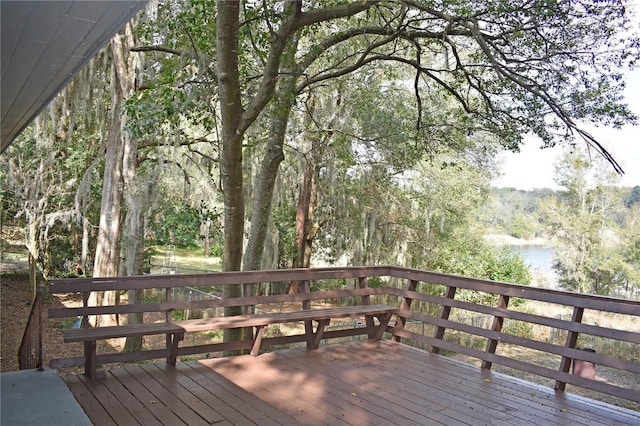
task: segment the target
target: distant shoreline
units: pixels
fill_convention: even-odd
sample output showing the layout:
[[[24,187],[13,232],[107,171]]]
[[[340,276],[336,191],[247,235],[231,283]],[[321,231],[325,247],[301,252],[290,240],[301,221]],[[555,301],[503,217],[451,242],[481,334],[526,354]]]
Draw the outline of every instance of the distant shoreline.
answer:
[[[527,239],[517,238],[509,235],[503,234],[488,234],[484,236],[484,237],[488,244],[495,246],[523,246],[528,245],[549,246],[549,241],[543,238],[539,237],[532,239]]]

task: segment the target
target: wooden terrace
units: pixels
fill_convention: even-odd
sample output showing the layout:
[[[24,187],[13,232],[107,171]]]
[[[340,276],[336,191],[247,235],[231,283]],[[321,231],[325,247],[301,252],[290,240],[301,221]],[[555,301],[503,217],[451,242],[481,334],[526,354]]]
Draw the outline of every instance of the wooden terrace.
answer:
[[[180,362],[174,367],[161,363],[133,365],[109,370],[106,380],[92,381],[83,376],[65,376],[65,381],[94,425],[287,425],[300,424],[323,425],[550,425],[640,425],[640,413],[552,389],[450,359],[402,344],[387,340],[379,342],[365,341],[325,345],[318,350],[286,349],[258,355]]]
[[[56,316],[126,313],[157,311],[167,315],[143,333],[139,325],[121,324],[123,337],[134,330],[137,334],[167,334],[166,345],[132,353],[99,353],[96,341],[115,333],[84,327],[85,356],[53,360],[52,367],[84,366],[88,376],[64,376],[65,382],[94,424],[220,424],[288,424],[417,425],[431,424],[508,425],[530,424],[610,425],[617,424],[640,425],[640,381],[640,301],[563,292],[397,267],[353,267],[320,269],[237,272],[196,275],[176,275],[51,281],[52,292],[81,291],[85,302],[84,307],[53,309],[48,314]],[[155,289],[163,300],[148,300],[143,304],[87,307],[88,288],[99,290]],[[182,334],[245,326],[245,340],[231,343],[212,341],[195,345]],[[244,297],[183,301],[174,289],[204,289],[222,294],[224,285],[243,287]],[[492,371],[494,364],[543,379],[546,387]],[[623,402],[624,408],[573,394],[579,388]],[[177,310],[210,310],[213,317],[194,320],[172,314]],[[219,316],[222,308],[239,307],[243,315],[233,320]],[[214,357],[227,350],[250,350],[255,356]],[[104,380],[97,380],[95,365],[120,364],[104,370]],[[479,362],[475,366],[444,355],[457,354]],[[522,357],[513,349],[541,354],[543,359]],[[542,309],[517,309],[522,300],[531,302]],[[287,294],[290,282],[300,283],[301,293]],[[287,321],[299,323],[285,334]],[[145,363],[140,361],[165,358],[167,362]],[[593,347],[595,352],[579,349]]]

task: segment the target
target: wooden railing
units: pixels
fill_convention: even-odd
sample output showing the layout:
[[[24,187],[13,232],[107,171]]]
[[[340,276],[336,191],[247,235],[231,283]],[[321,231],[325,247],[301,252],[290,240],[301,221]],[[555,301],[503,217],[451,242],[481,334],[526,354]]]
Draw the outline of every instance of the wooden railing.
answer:
[[[245,312],[265,310],[284,310],[297,303],[304,309],[321,304],[373,303],[397,306],[400,310],[395,320],[386,329],[387,336],[398,341],[425,348],[435,353],[453,352],[479,360],[482,368],[488,369],[497,364],[550,379],[557,390],[564,390],[567,383],[640,403],[640,391],[632,385],[616,384],[571,373],[571,366],[580,363],[594,364],[598,370],[611,369],[636,375],[635,384],[640,376],[640,301],[636,301],[551,290],[396,267],[372,267],[328,268],[217,273],[196,275],[172,275],[90,279],[97,291],[148,288],[152,284],[164,298],[152,303],[157,311],[169,312],[179,309],[206,309],[241,306]],[[227,285],[242,285],[247,295],[243,298],[182,301],[170,297],[171,289],[192,287],[218,291]],[[250,341],[180,347],[178,356],[250,348]],[[285,345],[307,341],[303,333],[291,336],[272,336],[262,340],[262,347]],[[509,353],[514,348],[544,354],[547,361],[544,365],[519,359]],[[322,337],[326,340],[356,336],[364,331],[353,328],[327,331]],[[254,295],[256,288],[264,288],[266,284],[283,289],[280,294]],[[51,281],[58,291],[73,291],[73,280]],[[300,282],[305,292],[286,295],[287,283]],[[117,313],[123,314],[141,311],[139,305],[116,306]],[[114,308],[95,307],[93,314],[114,313]],[[523,301],[530,301],[536,308],[519,309]],[[108,354],[102,361],[108,363],[111,357],[129,354]],[[581,346],[591,347],[595,352],[580,350]],[[149,302],[143,310],[149,311]]]
[[[18,351],[18,359],[19,369],[36,369],[43,370],[43,359],[42,320],[42,297],[41,293],[45,290],[42,284],[45,282],[45,278],[37,267],[35,258],[29,252],[29,278],[31,290],[31,309]]]
[[[640,403],[640,389],[625,387],[569,373],[572,363],[588,363],[640,375],[640,302],[613,298],[581,294],[509,284],[403,268],[391,268],[390,276],[407,280],[407,287],[387,290],[403,299],[399,320],[391,331],[394,339],[428,345],[432,353],[447,350],[479,359],[483,368],[491,368],[494,363],[554,380],[554,389],[564,390],[567,383]],[[509,355],[507,349],[515,346],[551,355],[555,358],[555,368],[524,361]],[[533,326],[549,331],[563,330],[566,337],[562,343],[552,342],[540,337],[541,333],[521,333],[531,330]],[[515,300],[526,300],[538,302],[541,309],[532,313],[508,307]],[[460,299],[459,294],[473,290],[475,297],[485,296],[485,300],[493,299],[494,305],[475,303]],[[464,317],[482,315],[488,320],[487,327],[465,324]],[[409,320],[431,325],[433,332],[429,335],[407,326]],[[603,353],[580,350],[579,345],[603,347]],[[562,309],[571,311],[571,316],[568,320],[557,318],[557,312]],[[521,325],[519,334],[517,326],[510,330],[504,329],[507,322]],[[473,337],[466,342],[455,339],[461,333]],[[612,322],[606,325],[598,323],[607,319]],[[439,292],[437,286],[443,287]]]

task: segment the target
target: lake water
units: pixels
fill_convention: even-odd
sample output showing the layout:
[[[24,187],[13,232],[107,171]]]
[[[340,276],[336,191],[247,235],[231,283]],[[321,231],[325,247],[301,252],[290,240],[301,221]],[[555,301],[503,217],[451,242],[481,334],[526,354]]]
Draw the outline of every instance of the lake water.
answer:
[[[515,253],[519,253],[530,267],[531,272],[535,275],[537,273],[542,275],[545,283],[538,283],[542,286],[554,288],[557,286],[557,278],[552,266],[554,252],[552,247],[541,245],[510,245],[505,246]]]

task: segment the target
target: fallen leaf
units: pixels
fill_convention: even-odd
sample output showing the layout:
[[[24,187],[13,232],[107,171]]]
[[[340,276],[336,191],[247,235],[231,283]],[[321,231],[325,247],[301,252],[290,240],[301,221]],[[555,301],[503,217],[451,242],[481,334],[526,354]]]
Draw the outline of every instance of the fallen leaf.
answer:
[[[485,380],[484,378],[484,382],[489,383],[491,382],[491,379],[486,378]]]
[[[354,392],[353,392],[350,394],[354,397],[355,397],[358,395]]]

